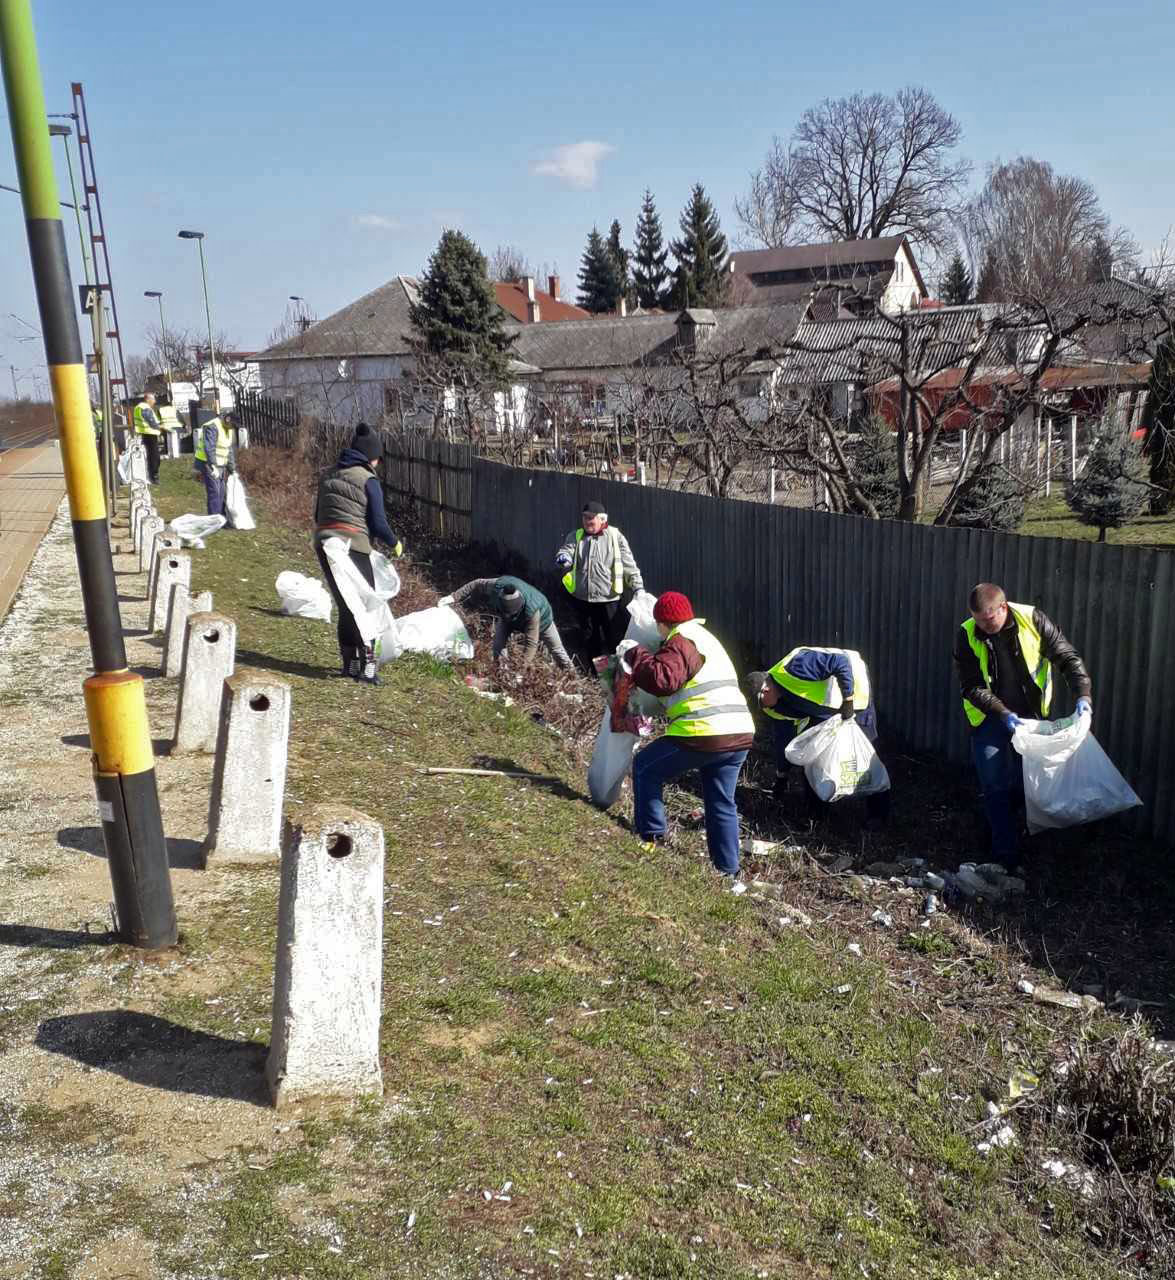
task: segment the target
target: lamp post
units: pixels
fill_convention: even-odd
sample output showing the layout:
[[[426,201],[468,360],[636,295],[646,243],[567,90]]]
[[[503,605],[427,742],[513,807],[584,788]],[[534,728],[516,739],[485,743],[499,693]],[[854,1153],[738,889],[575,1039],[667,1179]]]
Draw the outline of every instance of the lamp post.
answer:
[[[203,247],[204,232],[195,230],[181,230],[177,233],[179,238],[197,241],[199,249],[209,345],[209,353],[213,390],[213,406],[215,411],[219,413],[219,387],[208,293],[206,268]]]
[[[173,403],[172,382],[172,374],[170,366],[170,355],[167,342],[162,301],[163,295],[161,291],[144,291],[144,297],[157,299],[160,318],[160,341],[165,360],[165,369],[169,403]]]

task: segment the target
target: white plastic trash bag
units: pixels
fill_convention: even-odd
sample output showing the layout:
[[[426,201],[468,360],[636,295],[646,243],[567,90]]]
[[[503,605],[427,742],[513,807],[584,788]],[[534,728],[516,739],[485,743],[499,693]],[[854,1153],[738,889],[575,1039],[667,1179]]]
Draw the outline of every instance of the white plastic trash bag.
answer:
[[[657,649],[661,642],[653,612],[657,597],[644,590],[635,593],[627,608],[630,618],[624,638],[635,641],[650,649]]]
[[[399,576],[386,558],[377,552],[370,553],[375,585],[370,585],[350,557],[350,541],[332,536],[322,544],[322,550],[330,564],[334,584],[353,615],[358,629],[365,645],[375,645],[377,638],[388,636],[395,621],[386,602],[400,592]]]
[[[225,510],[234,527],[238,530],[254,530],[256,526],[248,505],[245,487],[234,471],[227,478],[225,493]]]
[[[180,539],[181,547],[204,548],[204,538],[224,527],[226,523],[226,517],[222,515],[210,515],[187,514],[174,518],[168,526]]]
[[[889,775],[867,736],[852,719],[844,720],[837,714],[798,735],[787,747],[785,754],[789,762],[802,766],[808,781],[820,800],[830,803],[850,795],[870,795],[890,789]]]
[[[132,485],[139,483],[146,485],[148,481],[145,447],[136,440],[132,440],[120,456],[116,470],[120,482],[125,485]]]
[[[381,664],[393,659],[403,652],[421,652],[443,661],[470,660],[474,655],[474,646],[460,614],[453,608],[446,606],[437,606],[395,618],[389,631],[379,636],[378,655]]]
[[[611,708],[605,709],[588,772],[588,785],[591,802],[602,808],[607,808],[616,803],[620,796],[624,778],[631,768],[633,755],[641,741],[638,735],[629,733],[613,733],[611,727]]]
[[[331,620],[332,598],[323,583],[316,579],[291,571],[284,571],[277,576],[275,585],[281,604],[281,610],[284,615],[326,621]]]
[[[1055,721],[1023,720],[1012,736],[1013,747],[1023,757],[1023,774],[1028,828],[1033,833],[1049,828],[1060,828],[1095,821],[1140,805],[1141,800],[1112,763],[1092,733],[1090,715],[1073,716]]]

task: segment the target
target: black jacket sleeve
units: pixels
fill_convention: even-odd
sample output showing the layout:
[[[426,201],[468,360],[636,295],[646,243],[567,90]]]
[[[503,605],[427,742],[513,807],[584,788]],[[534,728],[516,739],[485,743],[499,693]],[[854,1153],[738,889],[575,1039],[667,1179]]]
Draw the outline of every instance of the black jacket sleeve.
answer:
[[[367,508],[366,512],[368,531],[372,539],[380,540],[393,549],[399,540],[388,524],[385,510],[382,487],[378,477],[373,476],[366,481],[365,490],[367,501]]]
[[[1001,718],[1009,709],[985,684],[978,658],[970,646],[965,630],[960,626],[956,634],[953,659],[963,697],[987,715]]]
[[[455,605],[463,605],[469,602],[471,608],[490,608],[492,590],[497,580],[493,578],[482,578],[472,580],[460,587],[451,594]]]
[[[1041,636],[1043,653],[1053,662],[1063,675],[1074,698],[1086,697],[1092,699],[1092,683],[1082,659],[1057,626],[1040,609],[1034,609],[1033,622]]]

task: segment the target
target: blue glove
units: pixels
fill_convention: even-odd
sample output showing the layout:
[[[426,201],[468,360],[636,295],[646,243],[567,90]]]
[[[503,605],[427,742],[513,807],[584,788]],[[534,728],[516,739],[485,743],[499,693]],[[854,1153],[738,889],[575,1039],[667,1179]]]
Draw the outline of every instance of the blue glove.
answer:
[[[1022,721],[1015,713],[1008,712],[1002,718],[1002,722],[1004,726],[1010,734],[1021,725]]]
[[[556,563],[560,568],[569,569],[572,564],[572,559],[566,552],[560,552],[556,557]]]
[[[1077,699],[1075,708],[1077,716],[1086,715],[1092,716],[1092,705],[1091,700],[1087,697],[1081,697]]]

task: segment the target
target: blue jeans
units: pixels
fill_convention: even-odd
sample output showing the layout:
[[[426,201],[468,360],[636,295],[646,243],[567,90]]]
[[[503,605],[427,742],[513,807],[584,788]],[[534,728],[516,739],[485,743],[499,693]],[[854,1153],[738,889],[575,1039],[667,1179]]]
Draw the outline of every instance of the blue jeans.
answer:
[[[734,796],[739,773],[748,753],[746,749],[722,752],[692,750],[681,744],[689,740],[666,735],[635,754],[632,771],[635,823],[641,839],[650,840],[666,834],[666,818],[662,795],[664,784],[694,769],[701,773],[707,842],[711,861],[716,869],[727,874],[736,874],[739,868],[739,828]]]
[[[206,492],[207,515],[226,515],[224,508],[226,477],[224,469],[220,469],[218,476],[213,477],[207,464],[197,459],[196,466],[200,473]]]
[[[1000,721],[989,716],[972,734],[971,750],[987,818],[991,831],[993,859],[998,860],[1016,855],[1018,842],[1012,814],[1012,794],[1023,790],[1023,774],[1021,758],[1011,745],[1011,735]]]

